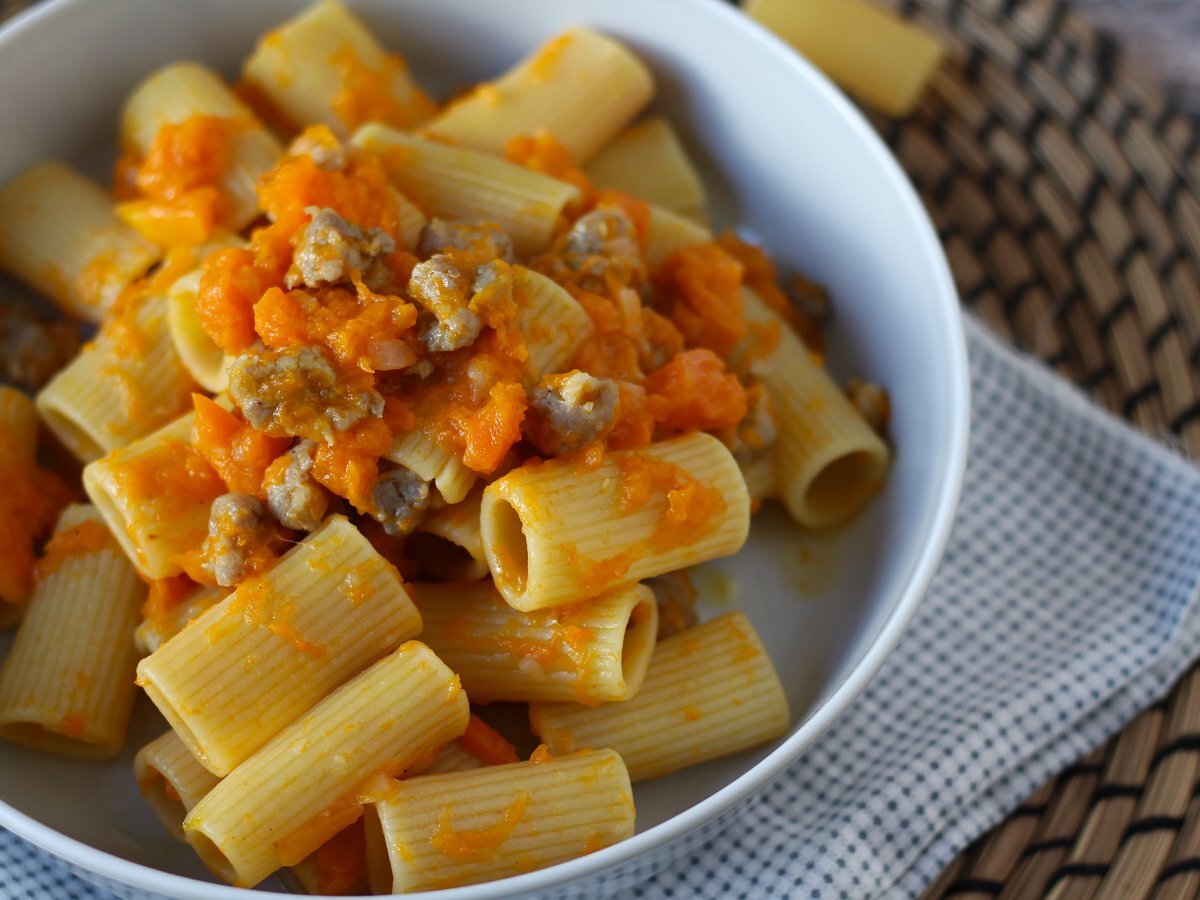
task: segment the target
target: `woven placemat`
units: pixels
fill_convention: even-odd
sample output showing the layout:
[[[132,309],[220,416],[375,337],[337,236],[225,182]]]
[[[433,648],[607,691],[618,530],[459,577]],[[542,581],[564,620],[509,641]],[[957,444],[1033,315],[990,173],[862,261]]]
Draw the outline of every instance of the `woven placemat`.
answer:
[[[942,38],[950,55],[918,110],[905,121],[875,120],[878,128],[913,179],[940,233],[964,303],[1007,338],[1089,391],[1106,407],[1192,456],[1200,456],[1200,222],[1200,127],[1175,113],[1159,92],[1122,61],[1114,45],[1055,0],[880,0]],[[958,857],[926,892],[926,897],[1189,898],[1200,894],[1200,680],[1199,667],[1113,739],[1036,792],[1005,821]],[[0,19],[28,1],[0,0]]]
[[[1122,61],[1114,45],[1059,2],[888,0],[900,13],[942,38],[951,56],[917,111],[907,120],[875,122],[913,180],[935,222],[950,260],[963,302],[1008,339],[1092,393],[1098,402],[1191,456],[1200,455],[1200,202],[1196,190],[1200,161],[1200,129],[1175,113],[1157,90]],[[1029,797],[1008,819],[961,854],[926,892],[926,897],[1183,898],[1200,894],[1200,670],[1192,669],[1171,692],[1110,741]]]

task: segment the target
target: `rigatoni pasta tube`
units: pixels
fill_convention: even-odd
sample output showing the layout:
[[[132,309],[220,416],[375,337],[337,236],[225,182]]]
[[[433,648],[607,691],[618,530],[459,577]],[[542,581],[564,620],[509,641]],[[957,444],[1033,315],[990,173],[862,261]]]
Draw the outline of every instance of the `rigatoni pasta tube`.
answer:
[[[480,509],[482,498],[482,486],[477,486],[460,502],[427,513],[415,530],[407,539],[406,548],[408,555],[422,564],[423,568],[436,578],[446,581],[470,582],[480,580],[489,574],[480,528]]]
[[[183,830],[183,821],[192,808],[218,784],[220,779],[197,762],[191,752],[174,731],[167,732],[138,751],[134,761],[134,773],[140,792],[168,832],[181,841],[186,840]]]
[[[44,162],[30,168],[0,188],[0,269],[6,270],[54,302],[68,314],[98,324],[123,289],[147,272],[160,257],[162,252],[115,216],[109,196],[100,186],[58,162]]]
[[[891,456],[888,447],[846,397],[787,324],[751,290],[743,290],[744,319],[752,326],[750,335],[770,333],[772,348],[748,347],[750,370],[761,379],[776,408],[778,436],[773,450],[778,493],[795,521],[812,528],[831,526],[850,518],[883,486]]]
[[[614,587],[736,552],[747,538],[750,499],[736,462],[726,447],[708,434],[697,432],[640,449],[611,453],[596,467],[565,460],[528,463],[487,486],[481,509],[481,527],[489,564],[498,589],[511,606],[526,611],[570,603],[598,595]]]
[[[579,199],[579,188],[529,169],[483,154],[421,139],[380,125],[369,124],[355,132],[352,143],[384,157],[391,182],[428,214],[454,220],[495,222],[509,234],[518,253],[528,255],[544,250],[554,234],[566,206]]]
[[[49,428],[80,461],[90,462],[160,428],[190,409],[194,382],[181,362],[170,335],[166,297],[150,296],[135,302],[106,320],[97,336],[38,393],[37,408]]]
[[[421,123],[436,111],[436,106],[411,79],[403,59],[387,54],[361,21],[336,0],[321,0],[261,38],[243,66],[244,81],[293,127],[322,122],[340,137],[346,137],[361,125],[373,120],[405,129]]]
[[[620,756],[608,749],[537,762],[521,762],[464,772],[424,776],[399,782],[392,795],[375,804],[392,868],[392,891],[399,893],[436,889],[495,880],[582,856],[629,838],[634,833],[635,814],[628,772]]]
[[[218,775],[226,775],[334,688],[419,631],[422,623],[394,567],[343,516],[333,516],[318,530],[287,552],[268,573],[244,581],[230,596],[200,616],[138,665],[138,682],[203,765]]]
[[[593,327],[590,317],[578,302],[564,289],[550,278],[521,266],[513,266],[514,298],[517,304],[516,325],[521,334],[529,355],[525,365],[533,384],[543,375],[562,371],[582,344],[592,335]]]
[[[567,606],[521,613],[507,604],[490,582],[474,584],[413,584],[413,596],[424,621],[423,640],[459,674],[472,702],[558,700],[591,704],[630,699],[639,691],[653,648],[658,624],[657,605],[651,589],[635,584],[621,587],[603,596]]]
[[[418,245],[421,232],[428,222],[428,218],[420,208],[399,191],[393,189],[391,193],[395,200],[397,208],[397,232],[405,247],[415,251]]]
[[[597,188],[621,191],[649,203],[690,218],[703,217],[705,204],[705,193],[702,181],[670,123],[661,117],[655,117],[631,126],[609,142],[585,169],[585,173]]]
[[[137,85],[126,102],[122,115],[122,141],[125,146],[143,156],[149,153],[164,126],[177,126],[198,116],[227,121],[226,147],[228,160],[218,186],[224,203],[222,223],[238,232],[259,215],[256,187],[259,178],[271,168],[282,154],[282,147],[216,73],[196,63],[184,62],[162,67]]]
[[[230,592],[228,588],[203,586],[195,589],[191,594],[169,609],[156,611],[140,623],[134,634],[134,642],[140,652],[145,655],[152,653],[183,629],[191,621],[226,597]]]
[[[436,440],[419,429],[396,435],[386,458],[413,471],[423,479],[433,481],[444,500],[452,504],[460,502],[465,498],[477,480],[476,473],[467,468],[458,454],[439,445]]]
[[[752,0],[743,7],[749,16],[784,39],[851,95],[888,116],[900,118],[911,112],[945,52],[935,36],[926,30],[906,21],[896,14],[866,0],[839,0],[835,4],[824,0]]]
[[[773,456],[768,452],[764,452],[741,464],[741,470],[752,502],[761,501],[775,496],[777,492],[777,481]]]
[[[298,882],[304,893],[322,896],[336,896],[359,895],[370,893],[367,875],[367,850],[363,820],[359,820],[343,829],[302,860],[291,866],[289,871],[279,873],[289,891],[294,886],[287,882],[293,880]],[[385,858],[387,853],[380,848]]]
[[[778,738],[787,732],[790,720],[787,700],[774,668],[749,620],[741,612],[731,612],[662,640],[655,649],[641,691],[631,701],[591,708],[575,704],[532,704],[529,719],[535,732],[554,754],[570,753],[585,748],[610,748],[622,755],[633,781],[656,777]]]
[[[655,206],[651,206],[648,225],[647,242],[644,254],[647,264],[652,271],[658,268],[674,252],[685,247],[705,243],[712,240],[711,232],[707,228],[680,214]]]
[[[183,825],[189,841],[212,871],[244,887],[254,886],[280,867],[295,864],[362,814],[364,786],[380,773],[397,775],[408,763],[465,731],[470,707],[456,675],[423,644],[408,642],[333,692],[280,733],[215,787],[191,812]]]
[[[472,754],[463,747],[461,739],[457,739],[447,744],[429,766],[413,775],[439,774],[450,772],[468,771],[484,767],[486,763],[478,757]]]
[[[122,748],[135,693],[133,675],[137,656],[131,637],[146,590],[93,506],[74,505],[67,507],[39,565],[39,581],[0,675],[0,737],[57,755],[91,759],[112,757]]]
[[[21,390],[0,384],[0,464],[11,465],[24,468],[33,466],[36,462],[38,417],[34,402]]]
[[[654,94],[653,79],[644,64],[620,43],[588,29],[575,28],[551,40],[494,81],[481,85],[426,124],[423,132],[458,145],[503,156],[510,139],[545,132],[569,151],[576,162],[585,162],[636,115]]]
[[[181,555],[200,548],[208,532],[208,520],[212,501],[227,490],[223,481],[191,445],[195,414],[189,413],[152,434],[112,452],[83,468],[83,485],[89,497],[104,516],[119,543],[139,571],[148,579],[160,579],[182,574]]]

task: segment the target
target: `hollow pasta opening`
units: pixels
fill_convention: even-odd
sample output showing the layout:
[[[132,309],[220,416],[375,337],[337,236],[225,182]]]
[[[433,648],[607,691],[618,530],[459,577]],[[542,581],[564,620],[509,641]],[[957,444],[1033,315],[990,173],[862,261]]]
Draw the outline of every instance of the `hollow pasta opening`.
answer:
[[[529,571],[529,552],[522,521],[515,507],[504,498],[498,498],[492,509],[492,527],[489,554],[493,574],[498,584],[510,587],[519,593],[523,593],[527,583]]]
[[[98,459],[105,455],[106,451],[81,424],[70,416],[50,405],[44,403],[40,408],[40,414],[48,429],[79,459],[86,461]]]
[[[139,679],[144,691],[195,757],[198,762],[214,774],[223,777],[230,769],[223,771],[214,768],[212,762],[203,752],[198,738],[152,679],[144,676],[139,668]]]
[[[85,467],[83,474],[83,483],[88,496],[96,507],[127,558],[134,562],[135,567],[141,568],[138,562],[143,557],[129,533],[130,520],[123,506],[115,500],[111,493],[106,489],[105,482],[111,483],[107,470],[104,476],[98,474],[96,467],[104,465],[100,463]]]
[[[191,830],[187,832],[188,843],[192,846],[206,867],[217,876],[232,884],[238,884],[237,874],[232,864],[226,856],[211,839],[198,830]]]
[[[865,501],[879,489],[884,471],[884,465],[876,454],[866,451],[856,451],[831,461],[810,481],[804,496],[805,505],[808,509],[810,522],[815,525],[831,525],[846,518],[859,509]]]
[[[406,548],[410,557],[418,561],[428,573],[439,580],[452,582],[477,581],[485,577],[490,569],[484,561],[475,559],[465,548],[443,537],[425,532],[415,532],[407,537]]]
[[[649,596],[641,600],[632,608],[627,625],[622,652],[622,675],[625,685],[625,696],[630,697],[640,689],[655,645],[658,626],[658,610],[656,600],[647,588]]]
[[[228,360],[223,350],[212,341],[203,330],[195,306],[196,294],[199,284],[199,277],[193,277],[191,282],[173,292],[169,298],[168,317],[174,343],[184,366],[196,381],[208,390],[218,392],[226,389],[228,385]]]
[[[148,767],[143,778],[139,779],[139,789],[148,804],[166,829],[179,840],[186,840],[182,824],[188,812],[177,792],[169,784],[165,775],[158,768]]]

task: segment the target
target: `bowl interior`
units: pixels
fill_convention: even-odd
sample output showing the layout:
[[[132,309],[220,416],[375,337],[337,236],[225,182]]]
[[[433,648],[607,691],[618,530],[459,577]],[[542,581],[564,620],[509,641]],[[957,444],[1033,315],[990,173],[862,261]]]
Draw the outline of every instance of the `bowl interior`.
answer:
[[[829,287],[836,307],[828,357],[838,380],[854,375],[885,384],[892,397],[895,461],[887,487],[866,513],[848,527],[818,535],[804,533],[770,505],[756,518],[750,543],[738,557],[702,567],[697,579],[707,615],[736,605],[755,621],[787,689],[795,717],[786,752],[798,752],[848,701],[902,617],[910,613],[948,524],[960,474],[966,427],[966,371],[954,294],[927,221],[881,146],[827,85],[751,25],[717,4],[681,4],[665,0],[507,0],[502,4],[432,0],[366,0],[353,4],[387,45],[406,55],[419,81],[438,96],[499,71],[544,39],[575,23],[591,24],[627,42],[651,65],[659,85],[655,107],[679,127],[705,172],[719,227],[734,226],[764,243],[784,270],[801,271]],[[132,86],[154,67],[180,59],[199,59],[233,77],[256,36],[300,7],[289,0],[213,0],[184,4],[141,0],[65,1],[34,16],[0,44],[0,182],[38,159],[54,155],[105,179],[114,155],[117,110]],[[148,703],[140,702],[126,753],[110,764],[79,764],[46,758],[0,743],[0,801],[50,828],[119,857],[164,870],[208,878],[191,852],[164,833],[138,795],[131,772],[133,751],[165,728]],[[636,787],[640,832],[646,832],[729,785],[777,748],[767,746]],[[40,838],[0,805],[0,821]]]

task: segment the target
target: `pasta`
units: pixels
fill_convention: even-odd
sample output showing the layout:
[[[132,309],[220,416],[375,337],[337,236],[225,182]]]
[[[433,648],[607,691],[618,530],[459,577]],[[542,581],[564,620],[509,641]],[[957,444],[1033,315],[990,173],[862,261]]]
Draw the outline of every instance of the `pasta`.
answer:
[[[651,268],[660,266],[675,252],[686,247],[698,245],[710,241],[712,236],[708,229],[684,215],[659,207],[651,207],[649,219],[647,244],[645,252],[646,259]]]
[[[118,219],[103,188],[60,163],[47,162],[32,167],[0,188],[0,266],[60,306],[67,313],[90,322],[99,322],[123,290],[143,274],[160,258],[160,250]]]
[[[703,220],[706,200],[703,184],[682,143],[667,119],[655,117],[629,127],[607,144],[602,152],[590,161],[584,170],[590,181],[599,188],[621,191],[654,205],[690,218]]]
[[[183,821],[194,806],[222,780],[196,761],[190,750],[174,731],[170,730],[139,750],[134,760],[134,773],[141,793],[167,831],[179,840],[184,841]]]
[[[298,863],[330,837],[360,817],[374,777],[401,772],[409,762],[465,731],[469,705],[456,677],[424,644],[409,642],[327,696],[308,713],[292,723],[220,783],[192,809],[184,823],[185,834],[207,865],[220,875],[249,888],[281,867]]]
[[[171,339],[180,362],[194,380],[207,391],[220,394],[228,388],[228,366],[230,361],[225,353],[205,332],[196,309],[196,296],[200,288],[201,272],[195,271],[182,277],[171,286],[167,295],[167,319]]]
[[[218,775],[227,775],[280,730],[319,701],[324,694],[421,629],[420,618],[396,572],[343,517],[331,517],[320,531],[292,549],[269,573],[243,583],[228,598],[209,609],[138,665],[139,683],[203,765]]]
[[[228,592],[222,588],[214,586],[198,586],[191,590],[187,596],[164,608],[151,609],[143,608],[143,620],[134,633],[134,643],[141,654],[150,655],[187,626],[191,621],[226,597]]]
[[[746,13],[790,43],[814,64],[853,96],[888,116],[899,118],[911,113],[945,53],[944,48],[932,34],[905,21],[898,16],[863,0],[845,0],[832,4],[819,0],[750,0],[745,7]]]
[[[750,290],[744,295],[746,321],[769,328],[776,346],[764,355],[755,352],[754,368],[777,406],[779,436],[774,455],[779,494],[792,516],[800,523],[815,528],[836,524],[852,516],[881,488],[889,463],[890,451],[790,329]]]
[[[344,138],[365,122],[376,121],[406,129],[419,123],[435,112],[435,105],[410,78],[402,58],[387,54],[363,24],[337,0],[323,0],[264,36],[242,68],[246,85],[292,130],[308,124],[323,123]]]
[[[497,589],[514,608],[527,611],[556,606],[597,595],[613,587],[733,553],[745,542],[749,525],[749,498],[735,460],[719,441],[700,432],[635,451],[616,452],[594,469],[557,461],[522,467],[487,486],[481,509],[482,536]]]
[[[94,507],[75,504],[64,511],[54,536],[39,564],[39,582],[0,675],[0,738],[59,755],[86,759],[111,757],[121,749],[135,693],[132,678],[136,655],[131,636],[145,591],[131,565],[124,559]]]
[[[0,464],[16,464],[26,467],[32,466],[36,461],[37,447],[37,413],[34,405],[24,393],[12,387],[0,385]]]
[[[152,296],[109,318],[94,341],[87,345],[37,396],[37,408],[45,424],[76,457],[87,464],[154,431],[182,415],[190,406],[194,383],[181,362],[170,336],[166,296]]]
[[[579,198],[578,188],[510,163],[474,152],[419,138],[376,124],[363,125],[355,134],[352,141],[356,146],[384,155],[393,184],[427,212],[443,218],[467,221],[483,220],[499,224],[511,237],[516,250],[521,253],[535,252],[546,248],[566,206]]]
[[[97,330],[34,398],[0,386],[0,628],[21,624],[0,671],[0,738],[59,755],[98,759],[118,755],[139,687],[169,725],[134,757],[136,785],[169,834],[185,841],[216,876],[248,889],[274,873],[317,895],[429,890],[507,877],[593,852],[634,834],[635,783],[781,738],[792,721],[784,689],[750,619],[736,610],[703,622],[688,567],[740,552],[759,506],[779,501],[802,527],[821,528],[854,516],[884,484],[890,462],[887,391],[853,378],[843,392],[823,368],[822,289],[796,276],[793,305],[766,253],[732,234],[709,231],[704,183],[667,118],[635,119],[655,91],[648,68],[614,37],[579,27],[549,40],[500,76],[439,105],[396,53],[339,0],[319,0],[261,37],[235,86],[196,62],[166,64],[135,85],[123,108],[111,194],[56,162],[36,164],[0,188],[0,265]],[[85,464],[74,488],[55,472],[62,446]]]
[[[575,161],[584,162],[635,116],[651,97],[654,83],[646,67],[619,43],[582,27],[559,36],[495,81],[481,85],[465,97],[450,105],[424,127],[426,133],[454,144],[504,156],[511,139],[542,132],[548,134],[569,151]]]
[[[190,443],[195,417],[191,412],[147,436],[115,451],[84,467],[83,487],[106,521],[120,545],[141,574],[149,579],[160,579],[182,574],[181,555],[203,542],[212,502],[224,491],[219,477],[206,465]],[[165,522],[172,523],[168,530],[160,526]]]
[[[440,580],[455,582],[473,582],[485,578],[489,573],[480,527],[480,507],[482,500],[482,488],[476,487],[461,502],[446,506],[427,515],[408,540],[408,549],[422,559],[425,569]]]
[[[663,640],[654,651],[641,691],[630,701],[591,708],[572,703],[531,705],[530,720],[535,732],[556,756],[590,748],[611,748],[620,754],[633,781],[653,778],[780,737],[788,730],[790,719],[787,701],[773,666],[750,622],[739,612],[731,612]]]
[[[637,584],[600,597],[561,609],[522,613],[509,606],[489,582],[468,585],[413,584],[414,599],[425,623],[421,638],[458,673],[469,696],[477,703],[496,701],[572,700],[589,704],[626,700],[636,695],[646,671],[658,626],[657,606],[649,589]]]
[[[260,213],[255,188],[257,180],[272,166],[283,151],[276,140],[215,73],[195,63],[180,63],[158,70],[135,88],[122,113],[122,141],[142,161],[136,184],[148,199],[118,208],[132,224],[146,223],[141,229],[162,243],[201,243],[208,239],[218,222],[236,231],[250,224]],[[196,193],[206,188],[213,192],[205,221],[193,231],[171,221],[185,236],[164,232],[164,220],[178,219],[186,199],[196,199]],[[179,143],[193,153],[207,152],[208,182],[200,187],[197,177],[180,178],[176,170]]]
[[[471,771],[420,777],[399,782],[375,805],[390,859],[393,892],[432,890],[505,877],[592,852],[633,835],[634,811],[628,772],[620,756],[611,749]]]

